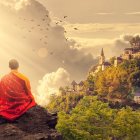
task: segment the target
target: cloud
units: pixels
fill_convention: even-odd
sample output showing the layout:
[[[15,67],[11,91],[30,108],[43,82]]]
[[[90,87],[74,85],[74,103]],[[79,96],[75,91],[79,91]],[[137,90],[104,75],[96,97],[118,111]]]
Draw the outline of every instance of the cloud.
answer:
[[[114,13],[107,12],[104,12],[100,13],[96,13],[96,15],[113,15]]]
[[[31,79],[31,83],[33,86],[33,90],[36,94],[36,88],[39,79],[47,73],[51,73],[51,72],[56,70],[61,67],[68,71],[70,75],[71,80],[75,79],[76,80],[82,80],[86,75],[90,66],[96,63],[96,59],[93,59],[93,56],[78,49],[77,48],[77,42],[71,39],[66,39],[64,27],[54,24],[50,17],[49,12],[45,7],[38,2],[34,0],[22,1],[21,0],[19,4],[17,1],[12,0],[8,2],[15,7],[16,4],[22,5],[18,10],[14,8],[9,8],[8,3],[4,4],[0,5],[0,14],[1,18],[0,29],[0,39],[1,37],[0,44],[1,48],[0,49],[0,59],[3,61],[1,71],[3,72],[8,71],[7,63],[10,58],[15,58],[19,60],[21,68],[20,70],[27,75]]]
[[[39,49],[38,52],[38,56],[42,57],[43,58],[47,57],[48,53],[48,52],[46,47],[43,47]]]
[[[104,48],[106,55],[107,58],[109,58],[113,56],[117,56],[120,55],[125,47],[129,47],[129,43],[128,40],[132,38],[135,34],[139,34],[140,30],[140,23],[136,23],[132,24],[128,23],[122,23],[110,24],[112,23],[104,24],[97,23],[95,24],[91,23],[83,24],[72,24],[66,23],[68,24],[64,25],[65,28],[68,33],[66,34],[69,38],[73,39],[78,43],[77,48],[85,53],[91,53],[95,59],[97,57],[100,55],[101,48]],[[78,31],[73,30],[74,27],[78,28]],[[120,34],[124,33],[123,34],[123,35]]]
[[[59,93],[59,89],[61,86],[65,86],[69,84],[70,80],[70,75],[65,69],[61,68],[59,68],[56,72],[48,73],[42,78],[43,79],[39,81],[39,84],[37,90],[38,90],[38,94],[35,96],[36,100],[39,105],[45,106],[49,103],[51,95],[54,94],[58,95]]]
[[[19,10],[25,6],[32,4],[31,3],[30,4],[31,0],[7,0],[5,1],[0,1],[0,3],[6,6],[10,6],[10,7],[15,9],[18,10]]]
[[[132,38],[140,34],[122,34],[124,35],[120,35],[120,37],[112,39],[106,39],[106,40],[101,38],[99,39],[94,39],[89,42],[87,41],[90,41],[85,39],[86,44],[81,42],[81,51],[86,52],[91,52],[94,57],[98,57],[100,55],[101,49],[102,48],[104,48],[105,54],[107,59],[108,59],[114,56],[120,56],[123,52],[124,49],[128,47],[132,47],[131,46],[129,42]]]
[[[105,24],[97,23],[91,23],[81,24],[77,23],[73,24],[69,23],[65,23],[64,26],[67,32],[68,36],[72,36],[76,37],[77,36],[79,37],[80,35],[84,35],[88,36],[88,34],[95,35],[97,36],[98,35],[110,33],[111,36],[117,32],[122,33],[122,32],[125,33],[133,33],[140,32],[140,23],[132,23],[134,24],[128,23],[113,23],[115,24],[109,23]],[[79,29],[78,30],[74,30],[75,27]]]
[[[16,10],[19,10],[26,6],[30,5],[31,3],[30,4],[31,0],[16,0],[15,7]]]
[[[125,13],[127,15],[140,15],[140,12],[138,10],[137,12],[133,12]]]
[[[74,37],[72,38],[78,42],[76,43],[80,45],[77,47],[82,48],[86,48],[88,46],[94,47],[95,46],[101,46],[106,44],[110,44],[113,43],[113,39],[101,38],[84,38],[80,37],[82,38],[78,37]]]
[[[8,0],[6,1],[0,1],[0,4],[2,4],[6,6],[13,6],[14,4],[13,5],[13,0]]]

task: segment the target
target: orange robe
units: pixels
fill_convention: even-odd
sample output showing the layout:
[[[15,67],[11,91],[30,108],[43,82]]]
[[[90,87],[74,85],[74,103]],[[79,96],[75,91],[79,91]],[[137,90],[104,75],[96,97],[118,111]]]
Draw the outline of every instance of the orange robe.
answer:
[[[28,79],[23,75],[16,71],[12,71],[12,72],[2,78],[0,84],[0,115],[8,120],[12,121],[16,119],[26,112],[27,110],[36,105],[34,98],[31,92],[30,85],[30,83]]]

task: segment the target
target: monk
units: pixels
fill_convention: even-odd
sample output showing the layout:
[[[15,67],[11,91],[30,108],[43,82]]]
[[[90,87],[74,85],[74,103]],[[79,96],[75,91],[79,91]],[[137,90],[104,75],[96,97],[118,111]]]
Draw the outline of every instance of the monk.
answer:
[[[20,117],[23,114],[28,110],[33,107],[36,106],[36,103],[33,96],[31,92],[30,82],[29,82],[28,78],[27,78],[22,74],[18,72],[19,64],[17,60],[13,59],[9,61],[9,67],[11,70],[11,72],[3,77],[0,82],[0,116],[5,119],[9,121],[13,121]]]

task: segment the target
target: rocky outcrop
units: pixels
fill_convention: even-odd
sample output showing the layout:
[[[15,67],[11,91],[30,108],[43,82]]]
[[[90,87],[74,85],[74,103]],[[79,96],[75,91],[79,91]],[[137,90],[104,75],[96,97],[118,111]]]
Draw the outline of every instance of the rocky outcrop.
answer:
[[[7,122],[0,124],[0,140],[62,140],[62,136],[55,130],[55,126],[57,123],[57,115],[55,114],[50,114],[43,108],[39,106],[36,106],[29,110],[23,115],[20,118],[13,122]]]

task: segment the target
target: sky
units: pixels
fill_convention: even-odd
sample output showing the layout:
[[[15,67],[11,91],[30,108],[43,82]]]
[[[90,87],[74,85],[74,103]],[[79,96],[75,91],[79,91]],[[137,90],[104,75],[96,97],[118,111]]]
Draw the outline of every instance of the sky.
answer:
[[[8,65],[9,59],[16,58],[20,63],[20,71],[30,79],[33,93],[38,103],[44,105],[48,104],[50,95],[58,92],[58,88],[61,86],[65,86],[70,84],[72,80],[80,81],[86,79],[89,69],[94,65],[98,63],[98,59],[102,48],[104,48],[105,55],[107,60],[113,56],[118,56],[122,53],[124,48],[130,47],[129,40],[134,36],[140,34],[140,12],[139,7],[140,1],[136,0],[85,0],[8,0],[6,1],[0,0],[0,41],[1,77],[5,74],[9,72]]]
[[[112,56],[117,55],[122,51],[123,47],[124,49],[123,45],[121,51],[117,51],[117,53],[114,53],[114,47],[110,50],[110,46],[116,45],[116,40],[118,44],[118,40],[122,40],[122,36],[139,34],[140,30],[140,11],[139,7],[140,1],[138,0],[83,0],[49,0],[39,0],[50,11],[51,15],[54,20],[57,19],[64,20],[63,26],[65,27],[66,31],[67,31],[66,36],[75,40],[79,44],[81,48],[85,48],[82,50],[92,53],[95,57],[95,52],[97,53],[96,56],[98,56],[100,52],[101,47],[104,47],[108,59]],[[73,30],[73,28],[78,28],[78,30]],[[62,17],[67,16],[66,20]]]
[[[65,15],[66,15],[70,18],[68,19],[70,23],[114,23],[136,23],[140,21],[139,17],[140,13],[139,7],[140,1],[138,0],[37,0],[43,3],[49,10],[53,12],[55,16],[61,18]]]

